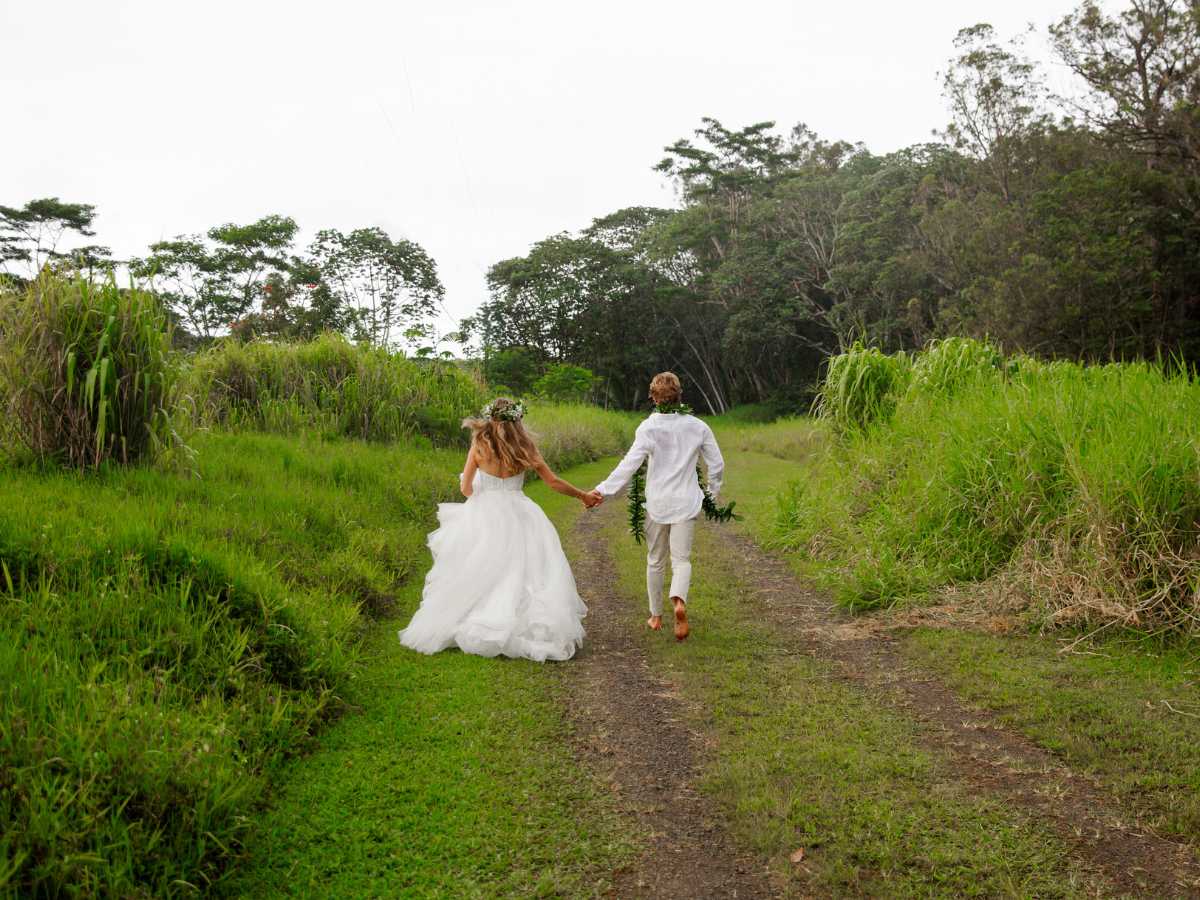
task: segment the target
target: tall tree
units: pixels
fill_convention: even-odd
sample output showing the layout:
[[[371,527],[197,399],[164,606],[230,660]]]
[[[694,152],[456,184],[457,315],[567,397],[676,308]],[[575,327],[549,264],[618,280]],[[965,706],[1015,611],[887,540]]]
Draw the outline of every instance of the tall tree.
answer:
[[[92,237],[95,233],[91,227],[96,216],[95,207],[89,204],[65,203],[54,197],[31,200],[21,207],[0,206],[0,270],[11,278],[22,278],[13,268],[21,269],[25,278],[33,278],[47,263],[70,258],[71,251],[61,249],[60,245],[66,235],[73,234],[83,237]],[[90,246],[76,249],[84,264],[100,265],[108,261],[109,253],[107,248]]]
[[[1087,97],[1072,104],[1098,132],[1150,155],[1153,160],[1181,162],[1194,178],[1200,170],[1200,5],[1179,0],[1133,0],[1128,7],[1113,15],[1106,14],[1099,4],[1088,0],[1049,29],[1054,46],[1061,60],[1081,78],[1087,89]]]
[[[130,261],[130,269],[136,277],[149,279],[192,333],[205,340],[213,338],[247,316],[254,314],[266,293],[269,276],[289,273],[294,263],[288,252],[297,230],[296,222],[288,217],[269,215],[247,225],[226,224],[209,229],[206,239],[198,235],[182,235],[152,244],[148,256]]]
[[[432,338],[434,321],[445,295],[433,260],[417,243],[404,239],[393,239],[377,226],[344,233],[333,228],[319,231],[309,250],[312,263],[322,274],[323,280],[353,315],[352,327],[359,338],[378,345],[389,346],[399,343],[415,344]]]

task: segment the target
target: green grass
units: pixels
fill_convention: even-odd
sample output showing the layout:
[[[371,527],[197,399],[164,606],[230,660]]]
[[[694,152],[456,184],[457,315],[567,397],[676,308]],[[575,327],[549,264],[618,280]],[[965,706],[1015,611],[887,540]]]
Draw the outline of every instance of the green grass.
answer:
[[[603,410],[596,407],[579,404],[565,404],[534,400],[528,402],[529,410],[525,424],[535,436],[540,450],[552,467],[569,468],[603,457],[623,454],[632,442],[634,431],[642,417],[636,414]]]
[[[768,423],[747,423],[737,416],[727,414],[722,416],[706,417],[706,421],[712,426],[718,437],[724,452],[737,451],[748,453],[758,453],[793,462],[801,462],[807,460],[824,448],[830,439],[829,428],[807,417],[787,417],[776,419]]]
[[[943,678],[966,701],[997,712],[1002,721],[1058,755],[1074,769],[1092,775],[1124,806],[1162,833],[1200,844],[1200,656],[1200,647],[1190,640],[1151,640],[1131,632],[1082,642],[1075,653],[1058,652],[1076,633],[1042,636],[1020,632],[999,636],[952,628],[907,631],[900,645],[912,662]],[[803,464],[790,464],[759,453],[725,449],[729,460],[726,497],[737,499],[747,518],[739,525],[765,544],[775,539],[775,511],[788,500],[777,495],[781,485],[803,474]],[[792,553],[786,557],[801,574],[812,568],[806,557]],[[721,559],[718,553],[699,563],[711,566]]]
[[[0,784],[0,891],[20,894],[169,895],[199,891],[222,879],[268,782],[282,760],[305,747],[312,730],[335,709],[355,670],[361,606],[383,608],[418,565],[433,503],[452,494],[459,453],[256,435],[199,435],[198,478],[144,468],[108,469],[87,476],[35,468],[8,468],[0,479]]]
[[[324,735],[319,751],[290,766],[275,807],[257,825],[246,865],[229,893],[252,896],[410,896],[414,897],[591,896],[605,893],[611,873],[633,854],[630,834],[610,801],[572,754],[562,703],[562,666],[521,660],[485,659],[449,651],[427,657],[402,648],[396,634],[420,602],[420,582],[413,581],[403,592],[398,619],[381,624],[367,643],[367,666],[349,696],[358,709]],[[535,483],[528,491],[565,530],[582,506]],[[602,464],[566,472],[582,488],[602,477]]]
[[[1093,776],[1128,808],[1138,811],[1158,832],[1182,838],[1200,846],[1200,644],[1164,647],[1129,636],[1090,643],[1080,653],[1060,654],[1061,643],[1050,638],[1021,635],[1008,637],[952,630],[920,629],[906,636],[903,646],[912,659],[941,675],[965,700],[996,711],[1001,719],[1060,756],[1071,768]]]
[[[370,615],[381,616],[412,600],[428,557],[424,545],[438,500],[456,499],[463,450],[436,450],[420,437],[400,444],[362,443],[308,427],[291,436],[203,431],[195,436],[196,472],[110,467],[83,476],[43,467],[7,465],[0,480],[0,688],[0,892],[174,895],[220,888],[282,763],[312,745],[312,734],[352,696],[366,709],[369,698],[356,684],[381,675],[375,658],[364,668],[359,658]],[[616,448],[627,421],[596,411],[586,416],[540,407],[551,465]],[[521,713],[509,723],[513,754],[525,738],[550,746],[549,738],[523,734],[526,714],[553,724],[549,676],[499,668],[514,684],[497,683],[474,698],[486,713],[499,715],[497,690]],[[565,791],[560,756],[529,790]],[[564,850],[564,876],[546,867],[552,885],[587,868]],[[479,678],[474,662],[458,660],[465,677]],[[494,731],[495,719],[479,723],[482,731]],[[413,748],[428,737],[416,729]]]
[[[715,746],[704,768],[703,786],[727,813],[738,841],[771,860],[772,868],[793,892],[806,889],[787,855],[804,846],[817,893],[844,896],[1082,896],[1084,882],[1051,832],[997,801],[974,796],[917,744],[915,724],[858,688],[840,681],[832,665],[787,650],[744,603],[744,589],[723,557],[719,531],[710,527],[700,530],[689,615],[695,634],[684,646],[651,634],[645,640],[653,665],[674,682],[695,710],[695,724],[709,736]],[[644,551],[628,538],[619,520],[609,529],[633,623],[643,612]]]

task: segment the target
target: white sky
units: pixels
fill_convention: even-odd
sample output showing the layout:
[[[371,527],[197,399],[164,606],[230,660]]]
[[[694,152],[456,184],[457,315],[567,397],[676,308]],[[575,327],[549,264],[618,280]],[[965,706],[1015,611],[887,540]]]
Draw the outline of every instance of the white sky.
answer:
[[[862,141],[881,153],[927,139],[947,121],[939,80],[958,28],[987,20],[1004,36],[1057,19],[1075,4],[1066,0],[965,0],[913,3],[853,0],[830,3],[689,0],[592,2],[307,2],[136,0],[0,0],[0,99],[0,203],[13,206],[44,195],[98,206],[97,239],[122,256],[142,254],[150,242],[229,221],[246,222],[269,213],[292,215],[303,227],[301,245],[319,228],[377,225],[422,244],[437,260],[452,314],[468,314],[486,297],[485,270],[551,233],[585,227],[593,218],[629,205],[674,205],[673,190],[652,168],[667,144],[692,133],[706,114],[733,128],[771,118],[785,129],[803,120],[823,137]]]

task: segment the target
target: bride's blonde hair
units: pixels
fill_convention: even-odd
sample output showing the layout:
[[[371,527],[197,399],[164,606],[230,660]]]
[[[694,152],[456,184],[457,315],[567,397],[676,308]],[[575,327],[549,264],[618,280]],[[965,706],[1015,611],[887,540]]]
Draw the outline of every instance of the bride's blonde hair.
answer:
[[[523,425],[524,407],[505,397],[499,397],[487,405],[482,416],[468,418],[463,421],[463,427],[471,429],[473,442],[485,460],[498,466],[499,470],[515,474],[534,468],[540,457],[532,436]]]

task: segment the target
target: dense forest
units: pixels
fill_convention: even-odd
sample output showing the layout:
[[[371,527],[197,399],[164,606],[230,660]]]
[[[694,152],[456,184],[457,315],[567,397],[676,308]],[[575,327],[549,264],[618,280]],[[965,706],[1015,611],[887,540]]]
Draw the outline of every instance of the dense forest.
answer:
[[[734,129],[706,118],[693,138],[672,143],[656,168],[677,185],[680,209],[626,208],[600,217],[580,232],[549,235],[522,257],[498,262],[489,272],[490,298],[474,320],[491,380],[523,391],[550,364],[588,367],[598,378],[597,399],[633,407],[650,373],[669,366],[685,376],[697,405],[719,413],[737,403],[772,399],[805,406],[825,358],[857,340],[891,351],[918,347],[947,335],[987,336],[1014,352],[1088,360],[1170,356],[1200,359],[1200,193],[1197,178],[1200,155],[1200,6],[1163,0],[1136,0],[1115,16],[1088,2],[1049,28],[1049,45],[1077,88],[1070,97],[1055,95],[1019,40],[1003,42],[987,24],[961,30],[942,83],[952,120],[934,141],[879,156],[860,144],[822,138],[802,124],[782,134],[771,121]]]

